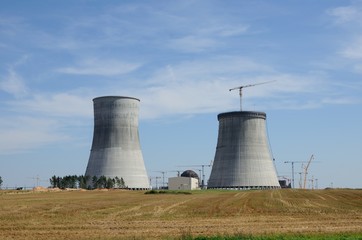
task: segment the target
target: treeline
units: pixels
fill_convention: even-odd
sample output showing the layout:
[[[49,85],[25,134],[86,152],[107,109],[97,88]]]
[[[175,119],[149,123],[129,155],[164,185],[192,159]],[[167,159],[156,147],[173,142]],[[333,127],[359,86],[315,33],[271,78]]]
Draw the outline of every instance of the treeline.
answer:
[[[127,188],[124,181],[122,177],[121,178],[115,177],[116,178],[111,178],[103,176],[98,177],[96,176],[92,176],[94,177],[81,175],[80,176],[74,175],[69,175],[62,177],[57,176],[53,175],[49,180],[50,180],[50,186],[53,188],[62,188],[60,189],[71,188],[91,189],[104,188],[108,189],[115,188]]]
[[[1,175],[0,178],[0,189],[1,189],[3,181]]]

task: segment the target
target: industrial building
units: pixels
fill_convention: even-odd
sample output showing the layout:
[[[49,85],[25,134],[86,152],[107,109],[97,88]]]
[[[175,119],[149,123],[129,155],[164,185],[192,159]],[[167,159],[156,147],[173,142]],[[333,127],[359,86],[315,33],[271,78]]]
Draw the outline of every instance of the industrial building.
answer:
[[[218,114],[219,127],[217,144],[215,156],[208,184],[208,188],[215,189],[267,189],[280,188],[269,145],[266,128],[266,114],[263,112],[247,111],[237,111]]]
[[[193,190],[200,189],[199,186],[199,178],[197,174],[194,171],[190,170],[185,170],[181,175],[181,176],[176,177],[172,177],[168,179],[168,189],[171,190]]]
[[[93,140],[89,159],[85,174],[86,176],[97,177],[103,176],[111,178],[123,178],[125,185],[129,189],[149,189],[150,185],[144,162],[139,139],[138,123],[139,107],[140,100],[132,97],[114,96],[98,97],[93,99],[94,115],[94,127]]]

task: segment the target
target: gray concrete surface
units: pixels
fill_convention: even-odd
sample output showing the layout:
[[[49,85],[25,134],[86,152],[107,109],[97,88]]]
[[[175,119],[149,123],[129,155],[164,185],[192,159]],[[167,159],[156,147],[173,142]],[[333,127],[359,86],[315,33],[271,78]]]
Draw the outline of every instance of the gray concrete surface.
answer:
[[[99,177],[103,175],[112,178],[118,177],[124,179],[125,185],[132,189],[150,189],[149,179],[146,170],[140,145],[138,127],[138,122],[139,106],[140,100],[135,98],[115,96],[107,96],[93,99],[94,107],[94,130],[91,151],[85,175],[93,177],[94,176]]]
[[[253,189],[276,188],[280,187],[269,146],[266,128],[266,114],[262,112],[257,112],[240,111],[223,113],[218,115],[219,125],[218,139],[215,156],[208,185],[208,188]]]

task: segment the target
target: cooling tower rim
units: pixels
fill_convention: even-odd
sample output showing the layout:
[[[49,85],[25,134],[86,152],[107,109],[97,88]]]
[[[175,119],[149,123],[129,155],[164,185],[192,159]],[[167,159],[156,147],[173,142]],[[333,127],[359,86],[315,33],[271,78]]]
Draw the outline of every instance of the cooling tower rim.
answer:
[[[95,101],[100,99],[104,99],[108,98],[108,99],[112,98],[119,99],[131,99],[135,100],[140,101],[140,99],[134,97],[122,96],[99,96],[101,97],[97,97],[92,100]]]
[[[266,114],[265,112],[251,111],[234,111],[232,112],[227,112],[218,114],[218,120],[223,118],[236,117],[250,117],[266,119]]]

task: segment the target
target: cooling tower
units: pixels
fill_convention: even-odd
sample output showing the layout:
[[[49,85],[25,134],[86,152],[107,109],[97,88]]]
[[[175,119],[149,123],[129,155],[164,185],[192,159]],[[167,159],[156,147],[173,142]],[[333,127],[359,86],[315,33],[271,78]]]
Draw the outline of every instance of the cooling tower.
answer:
[[[215,156],[208,185],[208,188],[245,189],[267,189],[280,187],[270,150],[266,130],[266,114],[263,112],[240,111],[236,112],[230,112],[222,113],[218,115],[219,126],[218,139]]]
[[[112,96],[93,98],[94,112],[94,129],[92,147],[85,175],[91,177],[96,176],[98,177],[103,176],[111,178],[117,177],[124,180],[126,186],[130,189],[149,189],[150,186],[140,146],[139,138],[138,125],[139,99],[130,97]]]

